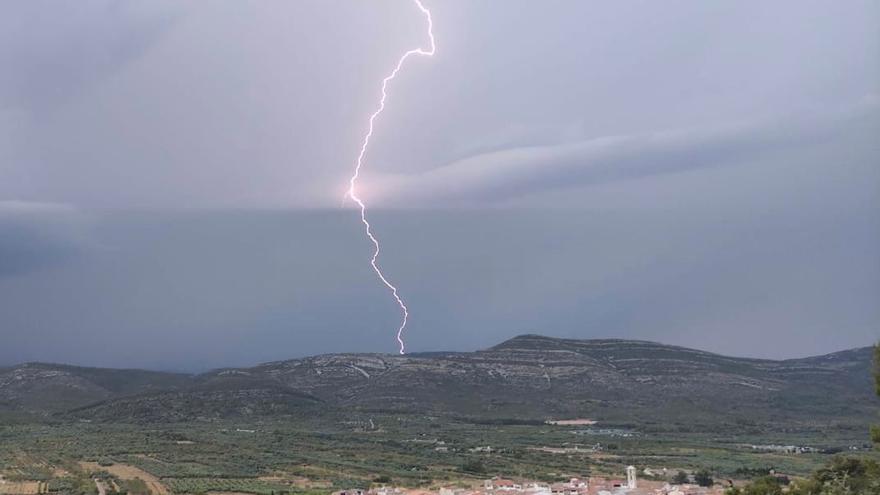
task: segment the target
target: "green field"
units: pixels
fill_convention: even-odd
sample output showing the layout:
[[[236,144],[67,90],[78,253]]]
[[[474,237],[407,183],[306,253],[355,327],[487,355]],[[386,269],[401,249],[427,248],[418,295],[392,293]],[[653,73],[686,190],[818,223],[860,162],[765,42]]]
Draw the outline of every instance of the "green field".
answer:
[[[707,469],[717,478],[743,479],[771,470],[796,476],[805,475],[828,462],[835,452],[845,451],[859,456],[878,457],[867,442],[868,432],[844,428],[772,434],[742,429],[740,435],[666,431],[662,428],[640,429],[632,425],[558,426],[539,424],[498,424],[421,415],[351,413],[276,421],[238,422],[212,421],[154,425],[103,424],[79,422],[3,424],[0,428],[0,470],[8,478],[47,480],[50,488],[60,492],[89,492],[93,486],[81,481],[96,473],[83,473],[76,463],[83,461],[134,466],[156,476],[174,493],[203,493],[211,490],[263,494],[287,492],[327,492],[333,487],[368,486],[375,479],[403,486],[424,487],[473,482],[494,475],[550,481],[571,477],[607,474],[620,475],[626,465],[669,471]],[[771,453],[752,450],[751,443],[809,446],[824,449],[824,453]],[[58,468],[68,472],[62,476],[56,475]]]

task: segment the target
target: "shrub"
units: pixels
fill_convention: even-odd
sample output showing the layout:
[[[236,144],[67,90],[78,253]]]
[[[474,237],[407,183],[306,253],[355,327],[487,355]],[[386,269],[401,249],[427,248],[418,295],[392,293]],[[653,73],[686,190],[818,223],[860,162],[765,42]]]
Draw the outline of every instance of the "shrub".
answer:
[[[674,475],[672,479],[672,483],[680,485],[685,484],[689,482],[689,475],[685,472],[680,470]]]
[[[714,481],[707,469],[701,469],[694,474],[694,478],[695,482],[700,486],[705,487],[709,487],[713,485]]]

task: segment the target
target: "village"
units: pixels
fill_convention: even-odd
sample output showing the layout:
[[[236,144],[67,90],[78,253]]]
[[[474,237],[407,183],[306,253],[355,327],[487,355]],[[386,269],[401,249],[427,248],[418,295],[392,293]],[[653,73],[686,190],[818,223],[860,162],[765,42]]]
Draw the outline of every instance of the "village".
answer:
[[[495,477],[485,480],[479,485],[469,488],[440,488],[436,490],[398,488],[394,487],[382,487],[368,490],[354,489],[337,491],[332,495],[521,495],[680,495],[722,495],[726,487],[719,484],[713,484],[707,487],[689,483],[673,484],[666,481],[646,480],[639,480],[635,466],[628,466],[625,472],[625,478],[619,479],[601,477],[571,478],[567,482],[545,483],[523,480],[517,480]],[[646,469],[647,474],[655,474]]]

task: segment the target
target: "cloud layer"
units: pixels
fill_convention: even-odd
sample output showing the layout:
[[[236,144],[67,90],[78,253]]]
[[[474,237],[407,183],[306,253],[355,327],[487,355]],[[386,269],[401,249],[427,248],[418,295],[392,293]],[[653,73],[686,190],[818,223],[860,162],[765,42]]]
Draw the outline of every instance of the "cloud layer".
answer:
[[[859,126],[877,128],[880,107],[874,99],[867,99],[856,106],[818,117],[769,121],[622,136],[612,136],[550,146],[535,146],[511,148],[483,153],[461,159],[421,174],[382,177],[366,187],[369,199],[382,205],[405,206],[480,204],[509,200],[549,190],[580,187],[696,169],[746,163],[775,151],[801,147],[810,143],[822,142],[848,133]],[[874,158],[874,149],[863,149],[861,160],[868,162]]]
[[[880,90],[880,43],[877,2],[723,2],[707,5],[679,1],[665,6],[641,0],[594,5],[575,1],[508,1],[501,17],[492,3],[453,0],[434,3],[438,56],[414,61],[394,84],[367,160],[363,178],[379,188],[381,178],[420,176],[439,183],[452,200],[460,177],[463,197],[477,203],[480,190],[493,199],[533,187],[594,181],[717,161],[712,154],[724,153],[747,160],[769,147],[798,146],[784,129],[769,129],[771,144],[752,126],[790,126],[788,119],[809,115],[819,120]],[[424,43],[423,23],[418,12],[405,0],[375,4],[328,3],[320,0],[248,2],[225,0],[198,5],[162,0],[145,4],[88,0],[73,8],[25,0],[9,3],[0,24],[0,60],[7,69],[0,78],[0,198],[69,203],[88,208],[336,207],[383,77],[404,49]],[[533,162],[547,158],[549,173],[539,175]]]

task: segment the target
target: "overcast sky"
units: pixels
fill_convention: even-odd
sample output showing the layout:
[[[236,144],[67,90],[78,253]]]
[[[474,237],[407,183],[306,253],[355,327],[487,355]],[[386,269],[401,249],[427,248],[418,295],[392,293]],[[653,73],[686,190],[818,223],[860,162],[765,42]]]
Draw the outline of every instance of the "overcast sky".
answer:
[[[368,154],[359,192],[376,208],[374,226],[383,243],[382,264],[411,306],[410,349],[473,350],[525,332],[572,337],[641,338],[748,356],[795,357],[869,344],[880,337],[880,5],[873,1],[505,1],[424,0],[434,15],[437,55],[412,59],[394,82]],[[0,33],[0,364],[36,360],[102,365],[194,369],[340,351],[395,352],[396,308],[368,266],[370,251],[353,209],[339,205],[382,80],[404,50],[427,45],[424,19],[410,0],[153,2],[15,0],[4,7]]]

